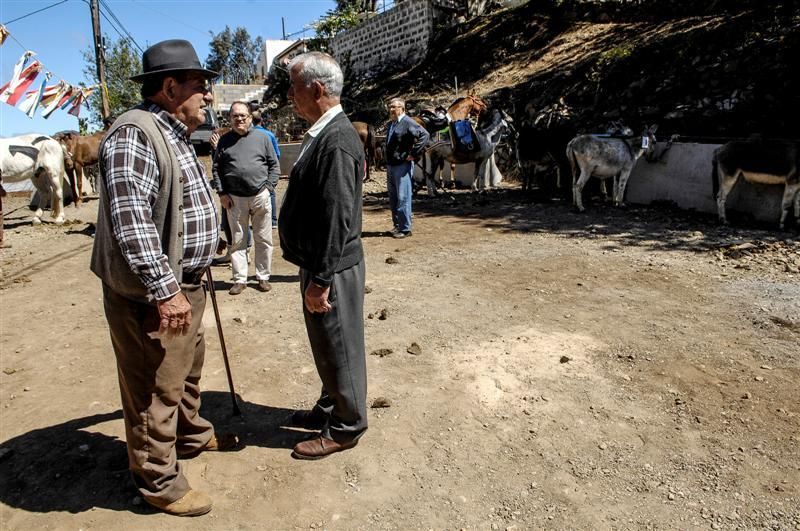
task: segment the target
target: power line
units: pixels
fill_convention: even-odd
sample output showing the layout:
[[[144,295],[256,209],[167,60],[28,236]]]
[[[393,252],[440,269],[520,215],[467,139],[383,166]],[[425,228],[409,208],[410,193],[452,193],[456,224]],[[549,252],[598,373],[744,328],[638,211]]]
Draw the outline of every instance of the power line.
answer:
[[[139,45],[130,33],[121,22],[106,3],[102,0],[99,1],[100,6],[106,10],[122,29],[128,37],[133,44],[138,48],[140,52],[144,53],[144,50]]]
[[[63,0],[51,5],[32,12],[12,20],[6,22],[2,25],[7,25],[43,11],[64,3],[69,0]]]
[[[210,34],[213,36],[213,32],[209,30],[202,30],[196,27],[190,25],[181,20],[166,13],[157,10],[143,3],[136,0],[131,0],[135,3],[139,4],[144,8],[149,10],[157,14],[170,19],[191,29],[206,36]]]

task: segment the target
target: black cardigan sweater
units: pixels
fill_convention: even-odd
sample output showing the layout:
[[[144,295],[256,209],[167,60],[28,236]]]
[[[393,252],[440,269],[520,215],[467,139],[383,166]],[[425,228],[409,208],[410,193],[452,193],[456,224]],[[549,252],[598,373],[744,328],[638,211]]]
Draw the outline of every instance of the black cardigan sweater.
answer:
[[[330,285],[333,275],[357,264],[364,258],[361,240],[362,220],[362,184],[365,168],[364,147],[351,123],[343,113],[338,113],[310,142],[302,156],[295,164],[290,174],[288,187],[280,210],[279,224],[280,244],[285,259],[310,272],[314,283],[326,287]]]

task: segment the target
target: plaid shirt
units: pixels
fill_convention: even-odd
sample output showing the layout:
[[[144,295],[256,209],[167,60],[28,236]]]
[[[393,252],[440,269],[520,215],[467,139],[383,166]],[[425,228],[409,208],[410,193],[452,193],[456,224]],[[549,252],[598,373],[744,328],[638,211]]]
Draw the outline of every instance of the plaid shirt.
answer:
[[[134,126],[122,126],[111,136],[106,139],[101,148],[101,156],[105,164],[107,185],[114,233],[130,266],[156,300],[168,299],[181,290],[162,250],[159,234],[152,220],[151,209],[159,193],[160,177],[154,149],[141,130]],[[155,114],[156,122],[164,132],[170,147],[177,156],[184,176],[183,191],[183,222],[184,244],[182,262],[184,272],[197,272],[209,266],[214,254],[218,237],[217,215],[205,171],[189,141],[187,127],[157,105],[152,104],[146,109]]]

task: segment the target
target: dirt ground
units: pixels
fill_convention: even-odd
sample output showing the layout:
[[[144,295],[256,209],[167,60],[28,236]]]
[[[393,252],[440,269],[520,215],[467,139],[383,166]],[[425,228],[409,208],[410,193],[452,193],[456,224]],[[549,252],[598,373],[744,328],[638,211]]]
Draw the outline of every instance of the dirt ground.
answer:
[[[227,294],[229,268],[213,268],[226,341],[243,416],[234,418],[211,304],[204,315],[208,344],[204,376],[204,412],[220,430],[238,430],[244,443],[239,452],[203,455],[184,463],[192,486],[210,493],[216,505],[208,516],[184,520],[158,513],[142,503],[129,480],[114,361],[103,313],[99,281],[88,270],[97,200],[67,210],[68,224],[32,226],[24,198],[5,198],[7,248],[0,250],[1,347],[0,374],[0,521],[3,529],[638,529],[800,529],[800,240],[795,230],[719,228],[713,218],[658,207],[615,209],[595,199],[581,215],[562,202],[537,203],[511,186],[481,196],[462,191],[415,198],[413,237],[399,241],[384,235],[391,223],[380,173],[365,188],[364,242],[367,258],[365,317],[370,406],[380,398],[387,407],[369,409],[370,428],[357,448],[314,463],[292,460],[289,449],[307,433],[282,427],[290,411],[311,405],[319,385],[301,318],[297,271],[276,253],[270,294],[250,288],[236,298]]]

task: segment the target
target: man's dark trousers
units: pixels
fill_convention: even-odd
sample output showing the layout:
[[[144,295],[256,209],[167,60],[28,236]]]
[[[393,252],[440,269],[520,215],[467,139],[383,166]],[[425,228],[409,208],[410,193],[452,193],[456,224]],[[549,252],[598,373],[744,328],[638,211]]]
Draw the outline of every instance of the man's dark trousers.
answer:
[[[366,396],[367,390],[363,311],[365,276],[365,262],[363,260],[354,266],[334,275],[328,298],[332,308],[328,313],[311,313],[303,306],[307,331],[318,373],[322,382],[321,396],[314,408],[314,415],[324,413],[330,421],[321,434],[325,437],[344,443],[359,438],[367,428]],[[300,268],[301,298],[312,277],[312,273]]]

